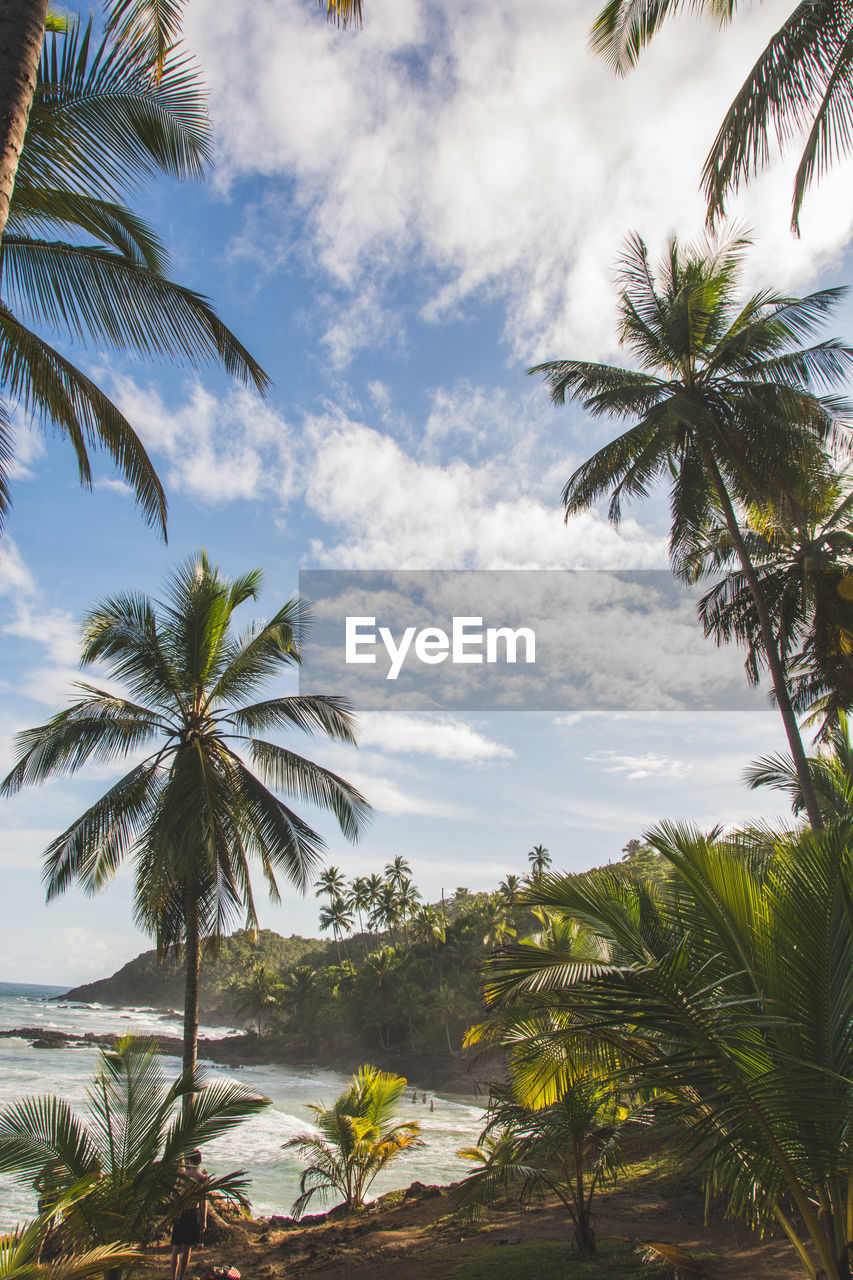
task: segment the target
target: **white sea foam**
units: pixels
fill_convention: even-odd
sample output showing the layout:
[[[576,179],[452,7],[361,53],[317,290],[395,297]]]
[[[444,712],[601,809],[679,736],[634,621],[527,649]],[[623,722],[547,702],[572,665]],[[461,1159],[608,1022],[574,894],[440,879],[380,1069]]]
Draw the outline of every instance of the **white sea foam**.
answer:
[[[206,1064],[209,1076],[239,1079],[247,1088],[272,1100],[268,1109],[204,1148],[206,1168],[217,1174],[243,1168],[251,1178],[250,1198],[256,1214],[288,1213],[297,1192],[302,1163],[295,1149],[282,1149],[290,1140],[312,1129],[309,1103],[330,1103],[349,1081],[332,1070],[262,1065],[229,1069]],[[471,1144],[480,1128],[482,1110],[428,1093],[426,1105],[419,1087],[415,1104],[407,1093],[402,1117],[420,1120],[424,1147],[404,1154],[373,1184],[373,1195],[417,1182],[444,1183],[457,1180],[469,1171],[455,1152]],[[0,1109],[25,1095],[49,1092],[63,1096],[75,1110],[84,1107],[87,1086],[98,1057],[97,1046],[84,1045],[57,1049],[34,1049],[28,1041],[16,1037],[0,1038]],[[50,1029],[78,1034],[135,1031],[180,1036],[180,1019],[144,1009],[113,1009],[98,1005],[70,1005],[63,1001],[49,1001],[36,990],[13,993],[0,983],[0,1030],[18,1027]],[[0,1175],[0,1231],[34,1213],[35,1193]],[[231,1028],[201,1026],[200,1035],[225,1036]],[[178,1058],[164,1057],[165,1070],[176,1075],[181,1067]],[[434,1100],[435,1110],[429,1111],[429,1099]],[[324,1207],[318,1200],[315,1212]]]

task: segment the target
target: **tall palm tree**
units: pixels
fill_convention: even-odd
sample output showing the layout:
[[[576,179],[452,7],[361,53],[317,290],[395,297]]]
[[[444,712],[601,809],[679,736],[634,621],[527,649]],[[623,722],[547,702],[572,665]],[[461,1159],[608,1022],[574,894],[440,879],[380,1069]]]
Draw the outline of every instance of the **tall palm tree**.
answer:
[[[528,861],[530,865],[530,878],[534,880],[539,880],[549,868],[552,860],[549,850],[541,844],[537,844],[527,853]]]
[[[802,780],[809,820],[817,829],[820,821],[770,613],[739,524],[736,507],[795,495],[803,471],[819,476],[829,469],[824,444],[846,425],[847,403],[818,391],[838,384],[853,367],[853,349],[833,340],[802,347],[839,301],[842,291],[830,288],[799,300],[765,292],[744,300],[736,292],[746,240],[682,250],[673,237],[655,278],[643,240],[632,235],[622,258],[619,272],[621,338],[640,367],[634,370],[575,360],[550,361],[529,371],[544,375],[555,404],[577,399],[592,415],[634,420],[628,430],[596,453],[569,478],[563,496],[567,519],[609,493],[611,521],[619,522],[624,499],[645,497],[657,482],[669,480],[671,514],[670,553],[676,567],[689,559],[697,541],[717,518],[724,522],[756,606],[762,641],[790,748]]]
[[[83,665],[99,662],[129,691],[126,697],[81,683],[82,698],[43,725],[17,735],[18,759],[0,788],[3,794],[77,770],[88,761],[115,761],[148,747],[152,749],[47,848],[44,873],[49,901],[77,881],[90,894],[104,888],[124,860],[132,856],[136,865],[135,918],[142,927],[155,934],[159,952],[183,946],[185,959],[184,1072],[189,1078],[195,1067],[198,1020],[198,976],[201,941],[214,945],[241,911],[250,929],[257,923],[250,873],[251,860],[257,858],[273,901],[279,901],[279,871],[304,892],[324,846],[322,838],[268,788],[281,790],[333,813],[347,839],[357,840],[370,810],[365,800],[348,782],[291,750],[258,736],[266,730],[295,728],[355,744],[354,721],[344,701],[319,695],[252,700],[267,681],[298,661],[306,622],[299,602],[291,599],[265,624],[256,623],[237,636],[232,630],[235,610],[260,594],[260,570],[227,581],[202,553],[188,557],[170,576],[165,598],[157,603],[140,594],[116,596],[97,605],[84,622]]]
[[[398,889],[402,888],[403,883],[406,878],[411,876],[412,870],[411,866],[404,855],[397,855],[394,859],[385,866],[385,876],[387,880]]]
[[[329,866],[321,872],[314,884],[316,897],[326,895],[331,899],[341,896],[346,884],[346,880],[339,867]]]
[[[3,0],[0,4],[0,240],[4,233],[18,167],[36,90],[37,70],[47,30],[64,30],[65,23],[50,16],[48,0]],[[104,0],[105,25],[112,46],[133,59],[155,85],[163,78],[168,57],[179,41],[184,0]],[[361,25],[362,0],[317,0],[330,19],[340,25]]]
[[[793,511],[789,505],[749,510],[744,537],[768,604],[792,692],[792,702],[797,712],[809,712],[810,722],[822,718],[820,736],[828,735],[839,713],[853,707],[853,493],[846,477],[832,475],[820,486],[809,483]],[[700,601],[700,614],[706,633],[721,642],[736,639],[747,648],[747,676],[756,683],[764,663],[759,622],[750,590],[741,570],[735,569],[720,579]],[[692,579],[721,572],[735,559],[726,527],[712,525],[687,572]]]
[[[331,927],[335,941],[338,962],[341,963],[341,938],[352,931],[354,917],[344,898],[336,894],[330,901],[328,907],[322,908],[319,915],[319,926],[322,932]]]
[[[358,917],[360,934],[364,936],[364,928],[363,913],[369,909],[371,904],[371,896],[370,885],[367,877],[360,876],[354,878],[351,882],[347,901],[350,908],[354,910]],[[366,955],[366,940],[363,936]]]
[[[795,178],[791,224],[796,230],[806,187],[836,159],[851,152],[851,77],[853,73],[853,13],[844,0],[800,0],[757,60],[729,108],[705,162],[703,177],[710,221],[723,213],[727,196],[769,160],[769,136],[774,133],[780,145],[805,128],[809,129]],[[678,0],[607,0],[592,29],[592,45],[623,75],[637,62],[641,51],[668,18],[685,6]],[[695,0],[690,7],[695,11],[705,11],[720,27],[732,19],[737,0]]]
[[[67,339],[193,366],[216,361],[234,376],[262,391],[269,385],[266,374],[222,322],[207,299],[168,278],[168,257],[154,230],[121,202],[140,181],[161,170],[180,178],[200,175],[210,151],[203,94],[186,62],[170,60],[156,85],[133,58],[111,52],[106,41],[93,46],[90,26],[52,39],[39,62],[35,97],[0,251],[0,391],[43,424],[59,429],[74,448],[81,484],[91,486],[90,447],[103,448],[125,475],[148,522],[165,527],[165,498],[149,458],[127,419],[96,384],[38,332],[45,328]],[[0,524],[8,510],[13,438],[7,410],[0,404]]]

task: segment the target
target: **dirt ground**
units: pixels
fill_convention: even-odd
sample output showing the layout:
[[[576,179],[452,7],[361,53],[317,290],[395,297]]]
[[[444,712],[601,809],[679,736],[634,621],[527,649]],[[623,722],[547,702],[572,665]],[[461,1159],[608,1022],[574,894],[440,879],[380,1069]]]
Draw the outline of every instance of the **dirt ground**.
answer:
[[[455,1259],[469,1258],[473,1248],[491,1251],[502,1245],[533,1241],[568,1241],[571,1232],[564,1210],[548,1205],[521,1213],[517,1209],[491,1210],[478,1225],[450,1216],[454,1203],[450,1189],[421,1187],[416,1183],[398,1204],[380,1203],[361,1214],[281,1225],[285,1220],[240,1221],[230,1224],[223,1240],[193,1255],[187,1277],[203,1277],[209,1266],[236,1266],[245,1280],[292,1280],[303,1276],[318,1280],[453,1280]],[[635,1242],[665,1241],[702,1258],[706,1280],[802,1280],[802,1269],[786,1241],[760,1241],[747,1230],[719,1220],[704,1226],[702,1198],[698,1191],[682,1189],[677,1177],[654,1174],[632,1179],[630,1186],[600,1195],[595,1225],[599,1240],[609,1237],[627,1238]],[[152,1262],[159,1273],[167,1271],[168,1248],[161,1246],[152,1250]]]

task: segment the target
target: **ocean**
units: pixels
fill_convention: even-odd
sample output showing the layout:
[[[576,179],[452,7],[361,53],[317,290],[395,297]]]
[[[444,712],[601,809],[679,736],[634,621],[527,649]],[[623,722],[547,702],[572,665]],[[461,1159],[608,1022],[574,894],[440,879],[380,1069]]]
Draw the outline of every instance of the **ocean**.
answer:
[[[282,1143],[311,1128],[307,1104],[320,1101],[328,1105],[348,1083],[348,1078],[324,1068],[296,1069],[273,1065],[227,1068],[206,1063],[208,1077],[237,1079],[248,1088],[271,1099],[271,1106],[230,1133],[204,1147],[205,1168],[217,1175],[241,1168],[252,1178],[249,1193],[255,1215],[287,1214],[297,1194],[301,1166],[296,1152],[282,1150]],[[455,1154],[462,1147],[472,1145],[481,1127],[482,1108],[427,1091],[427,1104],[422,1103],[423,1087],[416,1079],[409,1084],[418,1090],[418,1103],[411,1103],[411,1091],[402,1105],[403,1118],[418,1118],[425,1147],[402,1155],[373,1183],[372,1195],[407,1186],[412,1182],[447,1183],[463,1177],[471,1168]],[[180,1036],[180,1017],[140,1009],[74,1004],[52,998],[62,994],[63,988],[0,983],[0,1030],[36,1027],[80,1034],[136,1031]],[[62,1095],[76,1111],[84,1107],[87,1087],[98,1058],[98,1049],[86,1046],[38,1050],[19,1037],[0,1037],[0,1109],[22,1096],[47,1093]],[[6,1176],[0,1174],[0,1231],[35,1213],[35,1194]],[[202,1026],[201,1036],[222,1036],[236,1028]],[[179,1075],[180,1059],[164,1057],[165,1071]],[[324,1206],[317,1201],[308,1212],[320,1212]]]

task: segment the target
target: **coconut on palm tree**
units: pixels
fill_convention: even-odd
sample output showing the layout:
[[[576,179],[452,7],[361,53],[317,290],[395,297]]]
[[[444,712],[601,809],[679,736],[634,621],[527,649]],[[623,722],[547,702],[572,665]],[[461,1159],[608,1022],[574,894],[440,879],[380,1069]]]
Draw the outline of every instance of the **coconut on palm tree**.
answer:
[[[104,888],[126,858],[135,860],[135,920],[156,937],[159,953],[182,946],[185,960],[184,1071],[191,1078],[195,1066],[198,1020],[198,975],[201,944],[213,947],[241,913],[251,930],[258,924],[250,876],[252,861],[258,862],[273,901],[279,901],[278,875],[282,874],[302,891],[310,883],[325,844],[321,836],[273,792],[281,791],[333,814],[346,838],[357,840],[370,810],[364,798],[346,780],[265,736],[268,731],[297,729],[355,744],[354,720],[344,701],[328,696],[279,696],[256,701],[262,686],[298,662],[306,622],[299,600],[290,600],[269,620],[235,634],[233,617],[240,606],[258,597],[262,575],[256,570],[230,581],[202,553],[188,557],[171,575],[162,601],[130,593],[105,600],[84,619],[83,665],[101,664],[127,691],[126,696],[81,683],[81,698],[45,724],[17,735],[18,759],[1,786],[4,794],[75,771],[89,761],[112,762],[147,753],[46,849],[44,873],[49,901],[76,882],[89,894]]]
[[[820,814],[811,789],[802,743],[766,598],[742,534],[738,514],[746,505],[785,500],[796,494],[803,471],[819,477],[830,469],[825,446],[847,426],[848,404],[825,390],[839,385],[853,367],[853,349],[833,339],[803,347],[840,300],[843,290],[829,288],[800,299],[764,292],[744,299],[736,289],[746,240],[682,249],[674,238],[655,275],[643,240],[633,235],[623,255],[619,275],[620,338],[640,367],[629,369],[577,360],[550,361],[529,371],[545,376],[554,403],[576,400],[592,415],[630,421],[631,426],[574,471],[562,495],[567,518],[609,494],[611,520],[618,524],[625,500],[646,497],[656,484],[669,483],[671,512],[670,553],[676,567],[687,559],[714,521],[724,523],[755,604],[763,647],[789,744],[801,778],[810,823],[819,828]]]

